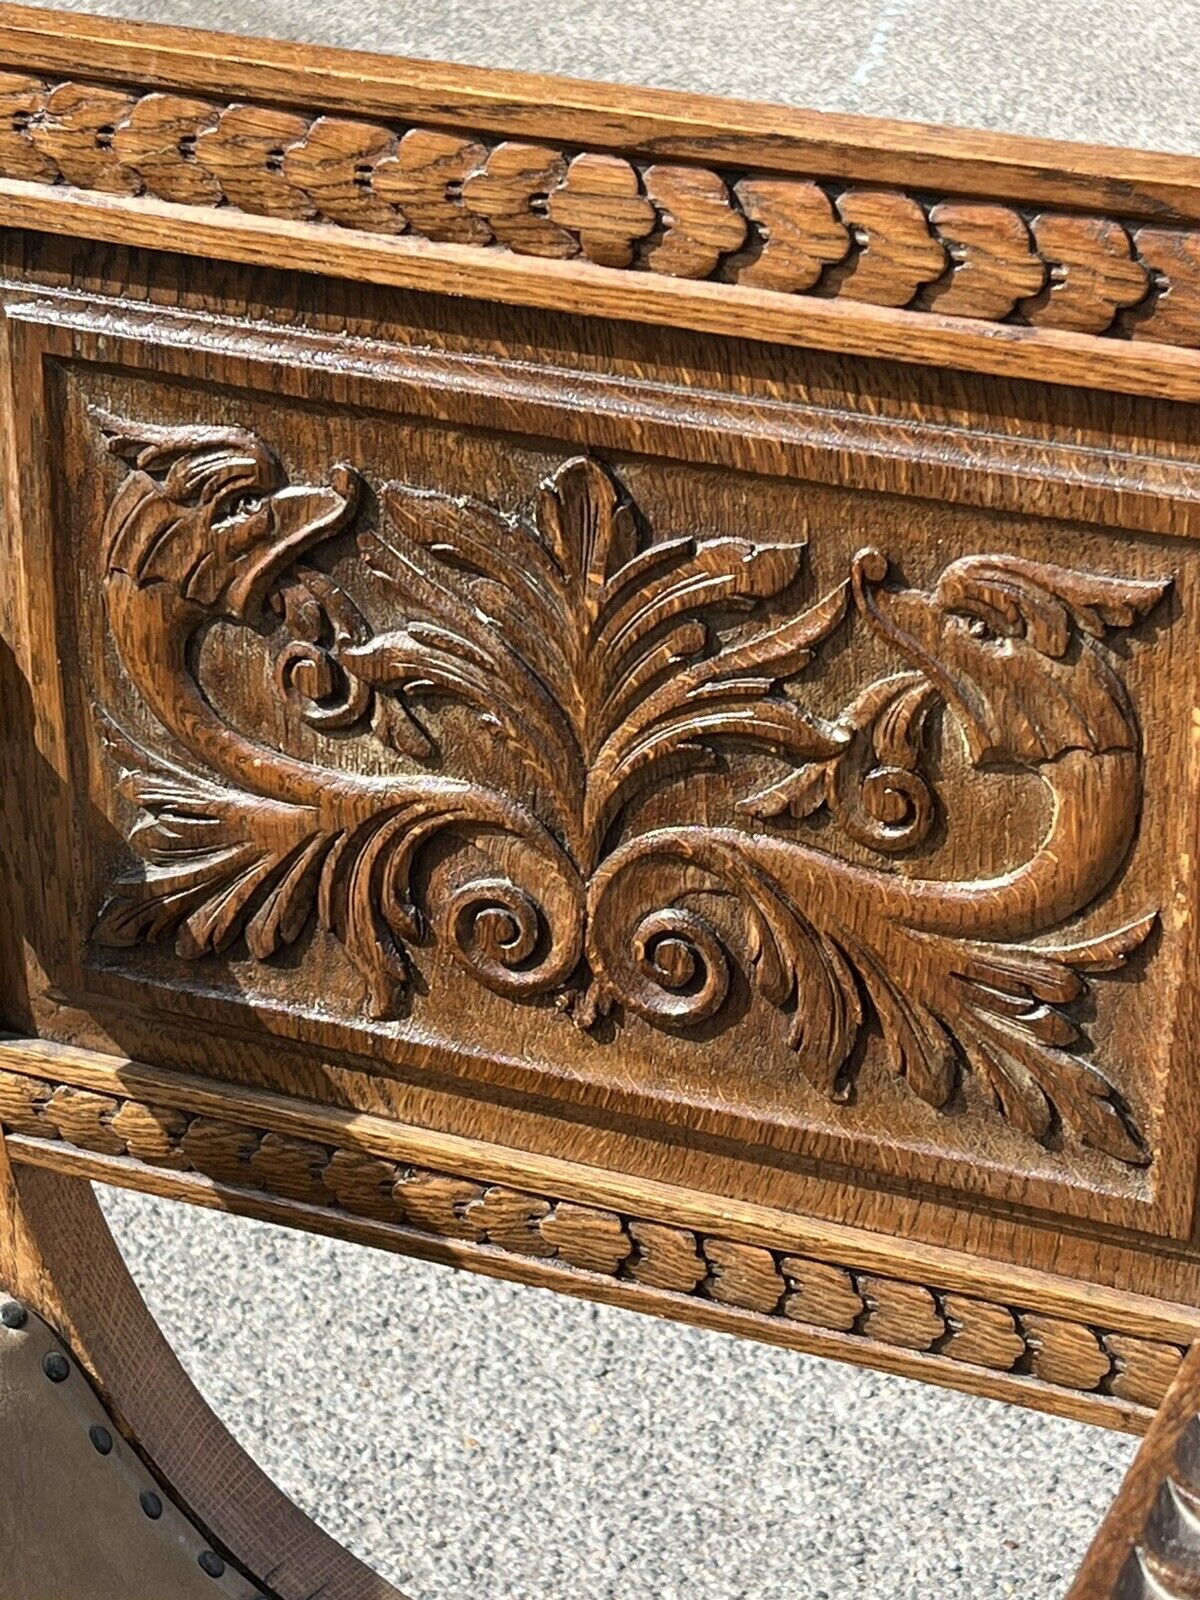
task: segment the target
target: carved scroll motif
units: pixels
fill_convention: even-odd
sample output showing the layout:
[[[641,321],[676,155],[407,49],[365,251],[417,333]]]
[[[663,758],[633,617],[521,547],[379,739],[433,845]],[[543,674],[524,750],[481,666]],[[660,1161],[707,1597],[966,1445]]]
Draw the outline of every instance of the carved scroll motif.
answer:
[[[861,1029],[873,1016],[891,1069],[933,1107],[949,1102],[965,1069],[980,1079],[1009,1123],[1044,1141],[1060,1129],[1126,1162],[1148,1159],[1115,1085],[1091,1061],[1074,1011],[1094,977],[1119,969],[1154,927],[1156,912],[1095,936],[1036,943],[1099,900],[1123,864],[1138,828],[1143,772],[1135,713],[1103,639],[1140,623],[1170,583],[1089,574],[998,554],[955,559],[929,592],[898,586],[883,553],[863,549],[831,591],[796,607],[781,599],[802,581],[800,547],[719,536],[650,541],[617,478],[590,456],[565,461],[522,515],[392,482],[377,487],[378,518],[359,533],[359,550],[389,617],[378,627],[308,555],[356,522],[361,483],[351,466],[334,466],[327,487],[291,485],[263,440],[239,429],[168,428],[101,418],[109,450],[129,464],[107,513],[105,593],[113,634],[129,677],[182,756],[151,755],[106,721],[125,796],[145,814],[130,836],[142,864],[116,884],[94,931],[109,946],[169,938],[187,959],[239,949],[265,962],[314,924],[336,938],[363,975],[373,1017],[394,1016],[415,971],[415,949],[431,937],[491,991],[520,1001],[549,996],[583,1028],[632,1015],[682,1031],[722,1015],[736,970],[782,1014],[796,1067],[826,1095],[843,1094]],[[923,768],[926,726],[936,714],[958,725],[974,768],[1021,767],[1047,787],[1051,822],[1030,858],[996,878],[951,882],[900,875],[886,863],[926,839],[940,803]],[[222,719],[193,677],[198,641],[216,621],[264,631],[275,653],[277,686],[314,726],[360,732],[399,753],[404,770],[376,776],[308,761]],[[637,799],[695,769],[719,766],[736,776],[748,751],[773,756],[787,771],[765,787],[748,780],[735,819],[638,828]],[[833,719],[807,709],[793,687],[836,629],[865,628],[895,654],[897,671],[860,689]],[[488,734],[460,777],[430,771],[436,737],[424,710],[431,696],[467,706]],[[874,867],[833,854],[793,821],[825,810],[843,836],[881,859]],[[471,870],[419,891],[418,862],[434,838],[453,843]],[[522,772],[519,782],[497,787],[497,748]],[[734,932],[705,909],[715,897],[734,907]]]

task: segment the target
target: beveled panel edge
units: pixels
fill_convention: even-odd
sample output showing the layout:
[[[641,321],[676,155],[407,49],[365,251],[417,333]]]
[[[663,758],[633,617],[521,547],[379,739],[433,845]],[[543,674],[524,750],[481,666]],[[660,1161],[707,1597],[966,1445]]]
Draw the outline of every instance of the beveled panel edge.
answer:
[[[0,11],[0,107],[0,224],[271,267],[283,261],[296,268],[365,282],[913,362],[1195,399],[1200,390],[1199,362],[1179,352],[1200,346],[1200,233],[1171,226],[1128,180],[1049,203],[1090,206],[1098,215],[1041,210],[1048,167],[1028,171],[1011,195],[1009,166],[977,159],[963,201],[920,160],[888,156],[898,188],[851,187],[801,135],[806,177],[793,177],[789,135],[777,134],[765,152],[736,145],[712,168],[643,160],[636,130],[606,124],[601,139],[576,120],[549,145],[503,139],[486,92],[451,107],[407,97],[386,124],[320,115],[304,52],[290,71],[286,98],[308,107],[298,111],[232,100],[227,86],[220,102],[155,91],[129,77],[130,48],[119,54],[121,82],[93,83],[105,51],[79,62],[80,80],[35,78],[29,69],[59,54],[10,45]],[[862,150],[887,157],[887,124],[862,135]],[[173,88],[194,88],[177,55],[171,55]],[[1192,183],[1197,163],[1158,156],[1151,163],[1181,162]],[[191,34],[195,60],[210,36]]]
[[[1142,1432],[1200,1325],[1200,1312],[1187,1308],[866,1232],[336,1108],[28,1038],[0,1041],[0,1126],[14,1161],[286,1224],[731,1332],[1123,1429]]]
[[[204,314],[38,284],[35,280],[0,278],[0,318],[44,332],[48,350],[60,358],[113,362],[137,369],[141,350],[153,347],[159,375],[188,378],[195,358],[216,355],[243,361],[247,386],[269,386],[284,398],[338,403],[352,382],[355,403],[463,426],[499,426],[577,443],[579,417],[586,415],[596,448],[625,449],[632,416],[648,449],[665,458],[778,477],[1011,511],[1028,510],[1030,485],[1037,485],[1039,516],[1128,532],[1200,538],[1200,461],[1051,439],[1033,433],[880,413],[613,373],[345,335],[239,317]],[[525,420],[512,419],[507,408],[520,406]]]

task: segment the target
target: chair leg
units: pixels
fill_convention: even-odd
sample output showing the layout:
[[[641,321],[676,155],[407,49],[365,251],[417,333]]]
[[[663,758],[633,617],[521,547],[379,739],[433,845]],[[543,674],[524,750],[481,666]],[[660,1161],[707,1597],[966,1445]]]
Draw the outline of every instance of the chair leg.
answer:
[[[1196,1600],[1200,1595],[1200,1340],[1192,1345],[1156,1414],[1114,1500],[1082,1562],[1066,1600]]]
[[[402,1600],[399,1594],[301,1513],[232,1438],[185,1373],[136,1289],[86,1181],[9,1165],[0,1140],[0,1434],[9,1487],[0,1497],[0,1545],[4,1592],[14,1600],[108,1600],[140,1593],[274,1598],[288,1600]]]

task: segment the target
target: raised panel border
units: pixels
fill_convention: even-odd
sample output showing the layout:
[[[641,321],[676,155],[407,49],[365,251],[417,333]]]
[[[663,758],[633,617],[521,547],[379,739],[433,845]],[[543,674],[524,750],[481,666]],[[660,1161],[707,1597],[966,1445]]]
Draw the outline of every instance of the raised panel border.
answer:
[[[578,407],[569,408],[556,423],[553,381],[533,367],[374,345],[344,371],[330,342],[301,333],[288,353],[268,331],[236,320],[223,324],[156,310],[152,317],[119,304],[101,306],[73,294],[13,289],[8,311],[14,379],[40,373],[48,384],[56,362],[101,361],[179,377],[196,376],[201,360],[215,353],[236,357],[236,373],[250,388],[267,383],[278,392],[407,409],[469,423],[483,415],[495,427],[497,396],[512,427],[528,399],[536,427],[567,438],[578,421]],[[907,1152],[902,1176],[907,1184],[914,1159],[935,1192],[968,1195],[984,1203],[1016,1199],[1022,1208],[1103,1219],[1113,1224],[1179,1239],[1189,1235],[1195,1199],[1191,1181],[1197,1135],[1180,1111],[1195,1092],[1185,1073],[1174,1072],[1161,1121],[1162,1138],[1148,1196],[1137,1199],[1098,1184],[1091,1188],[950,1158],[928,1163],[924,1153]],[[1072,461],[1050,487],[1051,503],[1077,515],[1082,505],[1100,517],[1116,480],[1153,525],[1193,533],[1188,506],[1195,467],[1184,461],[1108,456],[1089,484]],[[734,466],[760,463],[761,432],[743,438],[736,404],[731,419],[722,414],[715,395],[710,414],[697,421],[690,405],[672,416],[669,388],[657,386],[657,412],[639,432],[643,448],[658,446],[667,454],[698,460],[722,459]],[[788,408],[780,405],[766,412],[783,437],[771,440],[766,470],[804,478],[824,459],[823,443],[787,432]],[[58,942],[52,970],[74,974],[57,1001],[88,996],[69,922],[48,930]],[[608,440],[621,440],[625,393],[621,380],[596,380],[593,394]],[[50,383],[45,406],[13,411],[16,426],[33,429],[39,442],[15,453],[28,464],[44,457],[43,431],[56,412]],[[878,486],[909,489],[912,451],[899,458],[885,447],[870,462]],[[423,1045],[407,1053],[405,1064],[417,1072],[453,1069],[457,1054]],[[996,495],[995,457],[990,472],[974,464],[969,454],[963,500]],[[29,593],[53,593],[51,546],[26,547],[28,559],[43,566]],[[235,1037],[239,1031],[236,1004],[218,1001],[203,1012]],[[19,488],[25,504],[46,503],[47,488],[28,481]],[[844,1136],[845,1172],[852,1172],[862,1136]],[[1196,1002],[1185,985],[1180,1000],[1183,1035]],[[1179,482],[1183,509],[1177,516],[1161,489]],[[943,461],[932,468],[947,485],[955,474]],[[991,436],[983,447],[1003,458],[1003,447]],[[143,1008],[146,1000],[131,984],[129,1002]],[[56,757],[68,771],[71,757],[65,746]],[[821,468],[837,481],[837,459]],[[1010,492],[1018,492],[1023,468],[1020,462]],[[28,519],[18,532],[30,538],[34,525]],[[540,1078],[534,1073],[527,1086],[535,1092]],[[326,360],[310,360],[324,348]]]

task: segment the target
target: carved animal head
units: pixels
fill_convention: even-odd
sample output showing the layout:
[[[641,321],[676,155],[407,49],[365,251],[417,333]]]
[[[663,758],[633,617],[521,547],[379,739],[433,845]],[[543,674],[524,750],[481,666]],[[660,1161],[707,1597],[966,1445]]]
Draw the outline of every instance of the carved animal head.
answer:
[[[934,684],[962,724],[974,764],[1013,762],[1038,766],[1074,749],[1096,753],[1136,748],[1136,724],[1122,685],[1094,643],[1110,629],[1130,627],[1151,610],[1169,589],[1170,579],[1133,580],[1088,574],[1012,557],[972,556],[953,561],[943,572],[933,592],[883,586],[889,565],[880,551],[864,550],[854,558],[853,585],[858,607],[871,626]]]
[[[337,532],[354,515],[360,488],[359,476],[346,464],[333,467],[328,487],[289,486],[279,461],[255,434],[237,428],[161,427],[100,415],[99,422],[108,449],[134,466],[113,497],[105,526],[107,575],[122,573],[139,589],[152,584],[168,585],[197,610],[247,623],[256,620],[271,584],[309,548]]]

